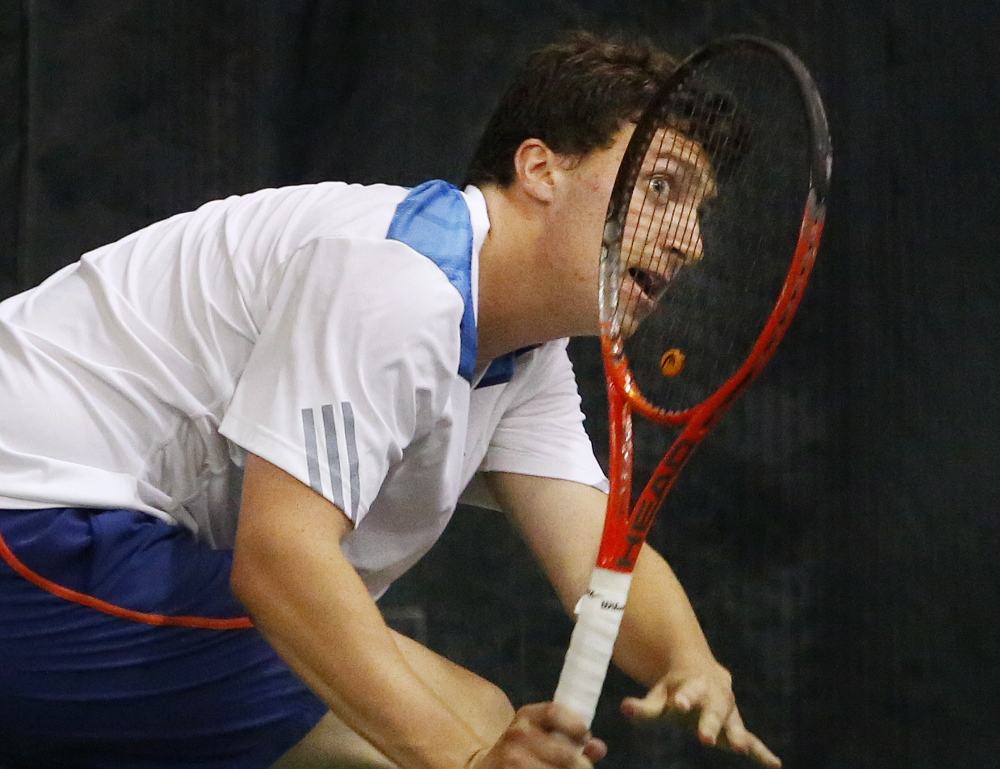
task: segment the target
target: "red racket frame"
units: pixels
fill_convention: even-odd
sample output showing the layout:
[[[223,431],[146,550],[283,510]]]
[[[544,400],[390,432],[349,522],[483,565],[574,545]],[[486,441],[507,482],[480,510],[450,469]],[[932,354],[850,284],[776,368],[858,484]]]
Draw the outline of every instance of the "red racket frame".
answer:
[[[775,306],[748,357],[732,376],[711,396],[696,406],[681,412],[664,411],[650,404],[636,388],[620,339],[610,336],[608,326],[602,327],[601,342],[606,377],[609,408],[609,498],[597,566],[622,573],[630,573],[663,502],[694,450],[738,397],[762,371],[782,339],[799,305],[815,260],[824,224],[825,209],[812,191],[806,204],[798,238],[789,270]],[[633,508],[631,501],[633,471],[632,424],[633,412],[656,424],[684,428],[659,463]]]

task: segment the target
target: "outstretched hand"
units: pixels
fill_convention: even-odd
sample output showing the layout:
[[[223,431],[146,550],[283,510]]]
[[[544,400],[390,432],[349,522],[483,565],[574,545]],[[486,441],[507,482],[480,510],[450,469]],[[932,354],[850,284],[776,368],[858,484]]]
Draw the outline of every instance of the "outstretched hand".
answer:
[[[745,728],[734,698],[730,673],[724,667],[714,664],[703,669],[670,673],[662,679],[642,698],[627,697],[622,704],[622,713],[631,720],[644,720],[667,718],[692,723],[702,744],[716,746],[746,755],[767,767],[781,767],[781,760],[766,747],[760,739]]]
[[[604,742],[592,736],[583,721],[571,711],[552,702],[524,706],[519,710],[508,728],[492,748],[474,755],[468,765],[469,769],[591,769],[594,762],[606,756],[607,748]]]

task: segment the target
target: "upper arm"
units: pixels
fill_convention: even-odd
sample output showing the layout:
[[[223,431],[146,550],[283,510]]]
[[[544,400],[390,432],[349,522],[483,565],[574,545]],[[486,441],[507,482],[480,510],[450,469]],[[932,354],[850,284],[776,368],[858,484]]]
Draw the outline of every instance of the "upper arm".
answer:
[[[604,492],[591,486],[572,481],[512,473],[486,473],[487,484],[504,511],[523,536],[559,595],[565,607],[570,611],[584,591],[595,563],[604,520],[607,496]]]
[[[293,563],[303,541],[322,546],[334,557],[341,553],[340,543],[353,527],[351,521],[339,508],[295,478],[269,462],[253,454],[248,453],[234,556],[232,584],[240,600],[252,602],[255,591],[267,589],[268,584],[281,576],[284,563]]]

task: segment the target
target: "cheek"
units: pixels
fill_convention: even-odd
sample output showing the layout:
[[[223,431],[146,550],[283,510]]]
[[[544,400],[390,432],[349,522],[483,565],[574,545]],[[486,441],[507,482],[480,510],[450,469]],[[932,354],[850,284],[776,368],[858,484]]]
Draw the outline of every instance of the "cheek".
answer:
[[[596,242],[596,247],[599,247],[605,221],[609,196],[605,195],[600,183],[596,182],[580,185],[570,201],[568,201],[570,215],[566,220],[572,237],[579,242]]]
[[[582,207],[588,211],[588,230],[597,232],[598,243],[604,230],[605,222],[607,217],[613,183],[613,177],[610,181],[606,178],[595,178],[588,187],[588,193],[586,202]]]
[[[602,177],[594,182],[593,189],[595,201],[601,212],[602,223],[606,216],[615,180],[616,168],[602,175]]]

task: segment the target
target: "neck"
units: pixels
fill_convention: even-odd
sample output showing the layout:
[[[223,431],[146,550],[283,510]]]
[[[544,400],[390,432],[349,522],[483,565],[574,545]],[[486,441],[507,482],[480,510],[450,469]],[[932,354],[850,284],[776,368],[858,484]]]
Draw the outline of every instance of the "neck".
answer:
[[[537,204],[513,188],[483,187],[490,221],[490,230],[480,252],[479,267],[478,344],[477,363],[482,364],[512,351],[563,336],[552,322],[548,307],[553,300],[545,295],[545,281],[539,279],[537,265],[544,260],[543,220]]]

